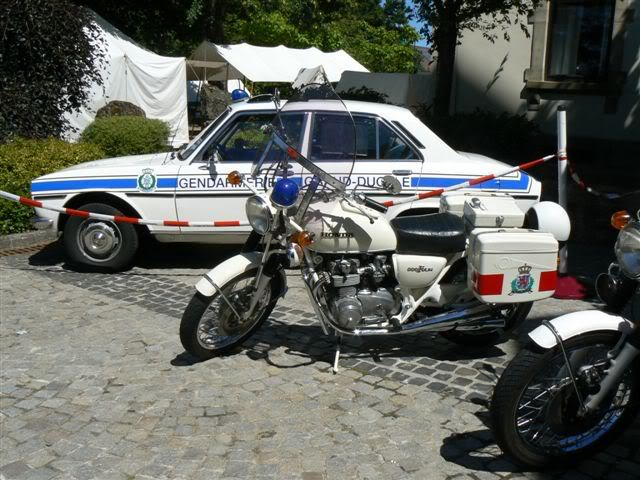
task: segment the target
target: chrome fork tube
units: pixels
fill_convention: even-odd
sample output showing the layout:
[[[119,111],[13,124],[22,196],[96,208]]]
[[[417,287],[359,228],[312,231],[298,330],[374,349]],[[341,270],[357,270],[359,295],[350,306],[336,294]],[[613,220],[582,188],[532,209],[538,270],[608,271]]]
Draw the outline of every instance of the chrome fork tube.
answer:
[[[618,383],[626,370],[640,353],[639,349],[631,343],[627,341],[616,357],[610,360],[611,364],[610,368],[608,369],[604,378],[600,383],[600,389],[596,394],[591,395],[587,398],[584,406],[585,410],[590,411],[596,410],[605,397]]]
[[[249,318],[252,314],[258,302],[262,297],[264,290],[269,284],[271,279],[263,276],[264,266],[268,258],[272,234],[268,233],[264,238],[265,248],[261,262],[254,280],[254,290],[248,310],[244,313],[244,318]]]

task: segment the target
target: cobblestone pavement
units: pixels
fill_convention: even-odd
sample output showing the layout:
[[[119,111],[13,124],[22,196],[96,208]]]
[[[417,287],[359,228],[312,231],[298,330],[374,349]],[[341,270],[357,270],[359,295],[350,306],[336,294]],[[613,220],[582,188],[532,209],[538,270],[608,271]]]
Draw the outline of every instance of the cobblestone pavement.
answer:
[[[199,276],[218,261],[234,252],[229,249],[158,247],[129,272],[110,275],[74,272],[66,267],[56,247],[0,257],[1,322],[0,327],[0,475],[5,478],[98,478],[102,479],[161,478],[221,478],[382,479],[613,478],[622,480],[636,478],[640,469],[640,422],[636,423],[614,446],[570,470],[541,473],[521,471],[499,452],[486,425],[487,400],[496,379],[528,330],[545,318],[593,306],[585,302],[549,300],[536,304],[529,319],[510,340],[493,348],[474,349],[457,347],[440,337],[421,335],[380,340],[346,341],[339,375],[330,374],[334,346],[317,325],[298,277],[290,276],[290,291],[258,334],[236,354],[196,364],[181,348],[177,333],[180,317]]]

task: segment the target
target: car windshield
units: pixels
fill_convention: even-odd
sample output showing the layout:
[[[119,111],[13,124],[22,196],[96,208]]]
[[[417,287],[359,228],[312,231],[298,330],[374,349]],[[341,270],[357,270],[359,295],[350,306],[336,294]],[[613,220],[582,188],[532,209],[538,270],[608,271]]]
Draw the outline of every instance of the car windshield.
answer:
[[[314,195],[327,189],[339,192],[344,191],[351,175],[339,179],[326,172],[316,163],[305,156],[301,151],[299,126],[292,123],[291,119],[300,117],[294,113],[309,111],[309,102],[321,102],[321,107],[335,114],[342,121],[332,124],[333,129],[329,129],[325,133],[334,137],[336,141],[332,143],[339,151],[324,152],[339,161],[350,162],[349,172],[353,172],[353,167],[357,154],[356,127],[351,114],[330,83],[322,67],[302,69],[292,85],[293,93],[291,97],[278,111],[270,127],[271,138],[258,160],[253,164],[252,173],[254,177],[261,175],[270,176],[272,179],[265,179],[264,185],[270,185],[278,177],[287,177],[297,182],[305,193],[302,203],[308,205]]]

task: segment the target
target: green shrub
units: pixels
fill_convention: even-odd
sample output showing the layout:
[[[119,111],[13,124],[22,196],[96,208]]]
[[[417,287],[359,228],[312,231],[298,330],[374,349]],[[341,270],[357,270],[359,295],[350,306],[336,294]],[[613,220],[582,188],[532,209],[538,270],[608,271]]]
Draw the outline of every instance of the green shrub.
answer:
[[[17,139],[9,143],[0,145],[0,190],[23,196],[30,196],[30,181],[38,177],[79,163],[104,157],[104,153],[98,146],[86,143],[82,144],[72,144],[56,139],[35,140]],[[31,229],[30,220],[33,215],[33,209],[16,203],[0,199],[0,234],[18,233]]]
[[[115,116],[97,119],[85,129],[81,136],[81,141],[95,144],[101,147],[107,156],[111,157],[167,151],[167,144],[169,129],[166,123],[156,119],[149,119],[137,116]]]
[[[498,114],[483,110],[477,109],[470,113],[460,113],[445,117],[438,117],[427,111],[417,112],[420,119],[451,147],[457,150],[482,154],[511,163],[528,160],[539,147],[540,132],[538,126],[523,115],[510,115],[506,113]]]

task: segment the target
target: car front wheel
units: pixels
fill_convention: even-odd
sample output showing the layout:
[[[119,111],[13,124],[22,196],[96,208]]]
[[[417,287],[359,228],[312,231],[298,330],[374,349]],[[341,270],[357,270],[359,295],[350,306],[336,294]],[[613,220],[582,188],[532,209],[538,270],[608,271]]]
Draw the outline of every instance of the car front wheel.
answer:
[[[92,269],[111,271],[117,271],[122,270],[130,266],[137,251],[139,242],[138,233],[133,225],[125,223],[118,223],[82,217],[72,216],[68,220],[64,228],[63,237],[64,248],[70,262],[74,264]],[[80,210],[115,216],[123,216],[122,212],[112,206],[100,203],[91,203],[80,206]]]

